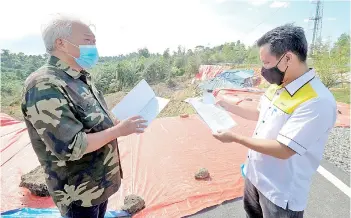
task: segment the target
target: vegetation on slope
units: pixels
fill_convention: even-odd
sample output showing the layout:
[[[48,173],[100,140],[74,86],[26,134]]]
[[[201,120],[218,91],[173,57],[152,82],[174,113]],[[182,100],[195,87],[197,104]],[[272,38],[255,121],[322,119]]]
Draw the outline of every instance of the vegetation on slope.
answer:
[[[127,92],[143,78],[154,87],[159,96],[171,98],[170,104],[161,115],[164,116],[171,116],[183,113],[193,113],[192,109],[182,101],[185,97],[190,97],[196,92],[195,88],[191,86],[189,81],[198,71],[200,64],[228,64],[234,67],[243,67],[248,68],[260,66],[258,48],[254,46],[247,47],[239,41],[237,41],[210,48],[202,46],[198,46],[194,49],[186,49],[180,46],[172,54],[168,48],[161,54],[150,53],[146,47],[130,54],[110,57],[101,57],[97,66],[90,72],[98,89],[102,90],[112,104],[118,103],[118,99]],[[1,99],[2,111],[20,119],[19,105],[24,81],[28,75],[40,67],[47,59],[49,55],[26,55],[23,53],[12,53],[8,50],[2,50],[1,55]],[[333,87],[344,80],[343,78],[349,70],[350,56],[350,36],[346,34],[342,34],[336,42],[331,46],[329,42],[321,42],[316,46],[314,55],[309,57],[309,62],[317,71],[323,82],[329,87]],[[349,102],[349,96],[345,97],[349,92],[349,86],[332,92],[334,92],[338,100]]]

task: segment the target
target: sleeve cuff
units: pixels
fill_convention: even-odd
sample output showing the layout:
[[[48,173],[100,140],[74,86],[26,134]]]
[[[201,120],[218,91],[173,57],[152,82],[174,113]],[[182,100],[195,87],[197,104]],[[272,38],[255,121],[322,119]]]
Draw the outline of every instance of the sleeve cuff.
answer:
[[[296,152],[297,154],[302,155],[306,152],[307,149],[292,139],[289,138],[281,134],[279,134],[277,138],[277,141],[287,146]]]
[[[87,134],[84,132],[79,132],[76,136],[76,140],[74,140],[74,141],[70,146],[72,150],[72,152],[69,158],[69,161],[72,161],[80,159],[84,154],[86,150],[88,145]]]

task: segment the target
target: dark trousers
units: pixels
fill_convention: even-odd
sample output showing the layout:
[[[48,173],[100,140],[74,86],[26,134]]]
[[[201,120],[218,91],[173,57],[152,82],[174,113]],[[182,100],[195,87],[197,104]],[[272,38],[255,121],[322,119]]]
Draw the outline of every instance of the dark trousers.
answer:
[[[107,200],[103,203],[90,207],[85,207],[79,206],[74,203],[72,203],[70,208],[68,212],[65,217],[66,218],[104,218],[104,216],[106,212],[108,202]]]
[[[292,211],[288,209],[284,209],[274,204],[269,200],[261,193],[255,187],[246,177],[245,181],[244,196],[243,195],[244,208],[246,212],[246,217],[249,218],[303,218],[304,211]]]

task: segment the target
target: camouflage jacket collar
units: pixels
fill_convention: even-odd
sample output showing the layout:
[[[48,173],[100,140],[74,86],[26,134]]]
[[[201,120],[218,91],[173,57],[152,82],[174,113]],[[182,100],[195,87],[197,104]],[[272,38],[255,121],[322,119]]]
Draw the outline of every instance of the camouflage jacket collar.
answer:
[[[77,79],[82,75],[82,71],[80,72],[77,71],[73,69],[66,63],[55,56],[50,56],[50,57],[48,61],[49,64],[54,66],[62,70],[72,77],[72,78]],[[85,70],[84,72],[86,73]]]

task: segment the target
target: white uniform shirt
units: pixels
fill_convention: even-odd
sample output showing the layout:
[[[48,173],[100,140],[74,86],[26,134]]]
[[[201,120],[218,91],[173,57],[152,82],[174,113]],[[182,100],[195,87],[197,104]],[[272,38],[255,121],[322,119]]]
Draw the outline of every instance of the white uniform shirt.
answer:
[[[260,116],[253,137],[256,138],[276,140],[294,150],[296,154],[285,160],[276,158],[251,150],[248,153],[248,161],[245,167],[244,171],[247,177],[256,188],[267,198],[277,206],[295,211],[300,211],[304,210],[307,204],[307,200],[312,176],[316,171],[322,158],[324,150],[324,146],[327,140],[329,132],[335,125],[337,113],[336,102],[332,94],[316,76],[313,68],[311,70],[289,84],[284,89],[276,85],[272,85],[261,98],[259,106]]]

